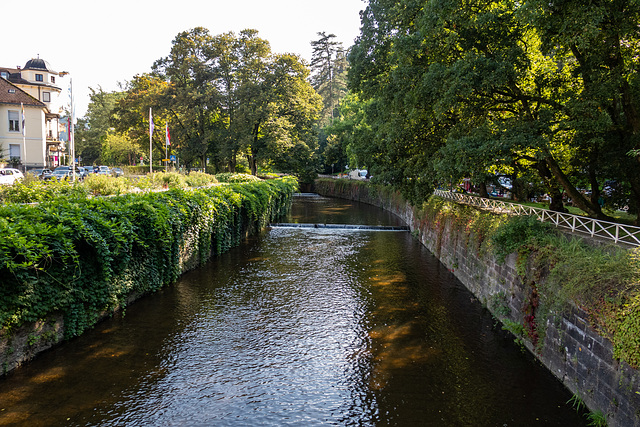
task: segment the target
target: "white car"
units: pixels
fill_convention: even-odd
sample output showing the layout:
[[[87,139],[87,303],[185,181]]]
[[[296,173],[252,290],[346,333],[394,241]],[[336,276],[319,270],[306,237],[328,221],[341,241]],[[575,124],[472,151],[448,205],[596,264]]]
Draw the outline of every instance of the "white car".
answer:
[[[24,177],[23,173],[17,169],[9,168],[0,169],[0,184],[5,185],[13,185],[17,181],[21,181]]]

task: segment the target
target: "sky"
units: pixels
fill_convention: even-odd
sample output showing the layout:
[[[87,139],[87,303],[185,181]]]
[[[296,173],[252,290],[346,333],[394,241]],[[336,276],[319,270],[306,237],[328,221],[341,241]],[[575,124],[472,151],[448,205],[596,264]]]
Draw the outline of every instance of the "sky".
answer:
[[[82,117],[86,112],[90,94],[89,87],[106,91],[120,90],[118,84],[131,80],[133,76],[151,71],[154,61],[168,55],[174,38],[178,33],[197,27],[206,27],[213,36],[231,31],[237,33],[244,29],[257,29],[259,37],[269,41],[273,53],[295,53],[310,62],[312,51],[310,42],[318,39],[317,33],[322,31],[336,35],[336,39],[347,49],[359,34],[360,23],[359,12],[367,6],[366,0],[180,0],[172,2],[132,0],[89,1],[85,0],[30,0],[28,9],[2,22],[3,40],[0,44],[0,66],[11,68],[23,67],[29,59],[39,57],[47,61],[54,71],[69,71],[69,76],[57,79],[58,86],[67,89],[72,83],[75,117]]]

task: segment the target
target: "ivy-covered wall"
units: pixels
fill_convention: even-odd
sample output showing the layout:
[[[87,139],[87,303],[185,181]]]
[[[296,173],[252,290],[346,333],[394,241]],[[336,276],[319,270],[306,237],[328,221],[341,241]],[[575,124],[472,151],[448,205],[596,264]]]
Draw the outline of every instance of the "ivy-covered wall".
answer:
[[[527,217],[512,217],[494,214],[433,197],[421,207],[411,206],[394,191],[361,182],[345,180],[317,180],[314,188],[319,194],[361,201],[385,208],[400,216],[410,227],[413,233],[492,313],[507,329],[574,393],[574,406],[585,405],[592,411],[589,415],[593,423],[606,420],[609,426],[640,426],[640,357],[640,311],[638,307],[640,268],[636,251],[592,244],[574,236],[563,235],[550,226]]]
[[[14,204],[0,206],[0,340],[0,362],[5,373],[60,341],[80,335],[102,318],[125,306],[139,296],[150,293],[174,282],[185,271],[199,266],[212,256],[238,244],[245,235],[262,228],[289,208],[297,183],[293,176],[265,181],[223,184],[199,189],[176,189],[163,192],[135,193],[111,197],[90,198],[82,197],[64,197],[34,205]]]

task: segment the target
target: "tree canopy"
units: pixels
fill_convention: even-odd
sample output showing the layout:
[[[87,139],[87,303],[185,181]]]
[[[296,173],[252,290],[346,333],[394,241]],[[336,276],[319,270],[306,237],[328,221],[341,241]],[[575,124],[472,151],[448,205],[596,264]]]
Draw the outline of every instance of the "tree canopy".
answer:
[[[122,92],[108,93],[93,91],[88,113],[82,124],[85,143],[82,149],[89,153],[95,151],[94,159],[102,158],[117,161],[148,151],[140,148],[149,146],[149,112],[151,108],[155,130],[152,136],[153,159],[162,159],[165,152],[165,126],[170,129],[171,145],[167,148],[179,157],[181,164],[187,166],[209,166],[218,171],[235,171],[240,161],[255,175],[259,166],[296,173],[308,181],[314,177],[318,168],[317,141],[317,124],[322,107],[322,100],[309,81],[310,69],[301,58],[292,54],[274,54],[267,41],[259,37],[256,30],[244,30],[237,34],[230,32],[213,36],[206,28],[199,27],[179,33],[174,39],[169,55],[156,61],[151,72],[134,76],[125,86]]]
[[[511,179],[514,195],[525,199],[532,185],[541,186],[554,199],[553,208],[562,209],[562,196],[569,196],[575,205],[594,217],[607,218],[602,209],[602,195],[612,207],[624,205],[635,211],[640,197],[639,157],[626,154],[638,147],[638,60],[640,48],[637,22],[640,4],[637,0],[548,2],[540,0],[530,1],[441,0],[392,2],[387,0],[371,0],[362,15],[361,33],[350,53],[349,85],[361,101],[367,127],[373,130],[354,138],[353,148],[379,179],[397,186],[417,200],[428,194],[435,185],[455,184],[465,176],[481,188],[503,176]]]
[[[307,162],[312,163],[310,155],[315,144],[313,126],[321,107],[320,98],[308,82],[309,70],[298,56],[287,54],[273,54],[267,41],[258,37],[257,30],[245,30],[237,34],[231,32],[213,36],[203,27],[180,33],[174,40],[170,55],[154,63],[154,76],[167,84],[166,91],[156,105],[163,110],[180,145],[181,156],[193,159],[201,157],[203,165],[210,154],[217,169],[234,170],[239,156],[243,156],[251,172],[255,174],[259,164],[291,167],[290,160],[303,153]],[[296,169],[300,174],[308,171]]]

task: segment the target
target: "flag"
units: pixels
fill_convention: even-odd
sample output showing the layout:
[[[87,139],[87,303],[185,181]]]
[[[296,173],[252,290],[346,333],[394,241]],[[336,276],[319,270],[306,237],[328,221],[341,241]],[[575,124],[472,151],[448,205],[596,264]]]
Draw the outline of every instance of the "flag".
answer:
[[[150,136],[153,134],[154,130],[154,125],[152,115],[152,108],[150,107],[149,115],[149,119],[150,125],[149,123],[150,129],[149,127]]]
[[[166,125],[166,146],[170,146],[170,133],[168,127],[168,122]]]
[[[24,136],[26,135],[25,126],[25,115],[24,110],[23,103],[21,103],[21,119],[22,131],[22,135]]]

